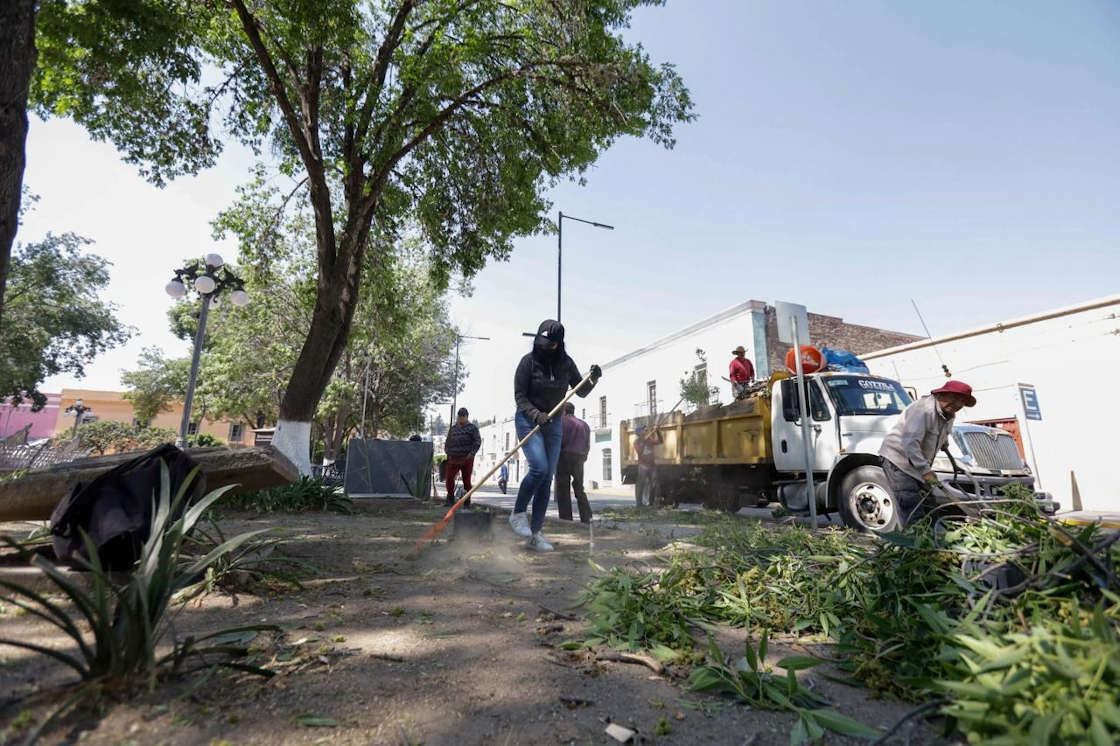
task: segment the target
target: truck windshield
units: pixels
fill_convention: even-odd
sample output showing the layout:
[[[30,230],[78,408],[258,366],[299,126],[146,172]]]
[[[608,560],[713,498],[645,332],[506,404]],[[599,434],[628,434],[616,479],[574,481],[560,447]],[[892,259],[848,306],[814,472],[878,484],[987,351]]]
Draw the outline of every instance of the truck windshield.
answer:
[[[840,415],[887,415],[900,414],[912,401],[900,384],[894,380],[854,376],[828,376],[823,382]]]

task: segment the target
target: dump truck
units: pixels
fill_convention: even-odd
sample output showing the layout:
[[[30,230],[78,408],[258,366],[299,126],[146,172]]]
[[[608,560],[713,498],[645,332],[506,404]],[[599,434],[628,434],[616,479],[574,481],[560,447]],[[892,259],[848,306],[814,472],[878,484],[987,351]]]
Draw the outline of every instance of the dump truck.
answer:
[[[636,427],[658,427],[662,442],[652,449],[663,504],[694,502],[732,511],[745,507],[762,507],[777,502],[789,513],[805,514],[809,507],[805,474],[806,463],[796,378],[786,373],[777,373],[755,386],[750,396],[725,406],[701,407],[689,414],[677,411],[623,421],[620,426],[622,476],[625,484],[637,481]],[[838,513],[846,525],[863,531],[885,532],[897,529],[902,522],[878,454],[883,439],[913,399],[900,382],[880,376],[849,372],[822,372],[805,376],[815,497],[818,513]],[[1020,456],[1014,437],[1001,429],[973,425],[957,425],[948,443],[948,455],[940,454],[932,466],[940,481],[964,499],[997,498],[1005,486],[1018,483],[1031,490],[1045,511],[1053,512],[1056,506],[1048,494],[1034,491],[1034,478]]]

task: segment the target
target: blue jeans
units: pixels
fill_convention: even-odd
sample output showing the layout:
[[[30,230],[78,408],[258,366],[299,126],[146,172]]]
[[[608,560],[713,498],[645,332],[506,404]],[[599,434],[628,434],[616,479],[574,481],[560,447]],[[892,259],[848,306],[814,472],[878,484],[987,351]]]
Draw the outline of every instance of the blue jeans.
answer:
[[[556,470],[560,454],[562,435],[562,420],[558,416],[545,425],[526,442],[523,449],[528,462],[528,470],[520,485],[515,503],[514,513],[525,512],[532,499],[532,511],[529,528],[535,533],[540,531],[543,525],[550,497],[552,481]],[[522,412],[518,411],[515,416],[515,429],[519,440],[523,439],[534,427],[534,423]]]

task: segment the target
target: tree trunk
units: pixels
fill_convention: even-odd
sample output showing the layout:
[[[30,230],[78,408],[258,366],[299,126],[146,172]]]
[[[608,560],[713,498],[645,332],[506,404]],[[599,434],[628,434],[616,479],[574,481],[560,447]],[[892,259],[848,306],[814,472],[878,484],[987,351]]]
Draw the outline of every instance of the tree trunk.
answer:
[[[349,240],[345,237],[340,241],[337,257],[332,264],[325,264],[321,259],[317,298],[310,328],[281,402],[278,422],[273,444],[304,473],[310,473],[310,424],[318,404],[345,349],[358,299],[358,289],[363,244],[368,234],[368,227]]]
[[[3,305],[11,253],[17,231],[22,187],[22,179],[26,162],[26,138],[28,130],[27,107],[31,75],[35,67],[37,56],[34,39],[36,0],[0,0],[0,329],[3,321]]]

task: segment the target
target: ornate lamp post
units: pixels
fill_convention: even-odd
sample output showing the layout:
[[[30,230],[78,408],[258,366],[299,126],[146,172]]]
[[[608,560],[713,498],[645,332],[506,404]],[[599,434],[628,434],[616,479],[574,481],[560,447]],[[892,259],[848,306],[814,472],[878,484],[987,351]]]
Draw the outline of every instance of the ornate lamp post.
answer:
[[[209,309],[220,306],[220,294],[229,290],[231,303],[241,308],[249,302],[249,297],[243,287],[243,281],[228,269],[220,255],[211,252],[203,260],[190,262],[183,269],[175,270],[173,278],[164,288],[172,298],[182,298],[187,294],[188,283],[202,296],[198,327],[196,333],[180,431],[179,446],[186,447],[194,391],[199,365],[201,351]]]
[[[64,414],[75,417],[75,421],[72,430],[72,438],[76,437],[77,430],[79,425],[85,417],[86,413],[90,412],[92,408],[84,405],[83,399],[77,398],[75,403],[64,410]]]

